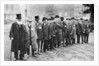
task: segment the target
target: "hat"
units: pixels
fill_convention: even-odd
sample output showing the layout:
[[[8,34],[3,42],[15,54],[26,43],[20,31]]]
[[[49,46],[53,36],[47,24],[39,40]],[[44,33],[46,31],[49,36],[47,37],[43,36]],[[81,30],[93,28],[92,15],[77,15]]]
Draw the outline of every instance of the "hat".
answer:
[[[21,14],[16,14],[16,19],[21,19]]]
[[[39,16],[35,16],[35,19],[39,19]]]
[[[84,20],[87,21],[88,21],[88,19]]]
[[[54,20],[54,17],[51,17],[51,20]]]
[[[59,15],[56,15],[55,18],[59,18]]]
[[[69,20],[69,18],[66,18],[66,20]]]
[[[32,18],[31,17],[27,17],[27,21],[30,22],[32,22]]]
[[[42,21],[47,20],[47,18],[45,17],[43,17]]]
[[[72,17],[71,20],[76,18]]]
[[[80,20],[83,20],[83,18],[80,18]]]
[[[59,18],[62,20],[64,20],[64,17]]]

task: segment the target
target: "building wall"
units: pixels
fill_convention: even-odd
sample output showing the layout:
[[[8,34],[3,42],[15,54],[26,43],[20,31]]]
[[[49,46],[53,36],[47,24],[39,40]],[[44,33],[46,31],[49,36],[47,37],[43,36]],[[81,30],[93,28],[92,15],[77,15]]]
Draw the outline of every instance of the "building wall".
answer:
[[[15,20],[16,19],[16,15],[17,13],[21,13],[20,10],[20,5],[16,4],[5,4],[4,7],[4,16],[5,20]]]

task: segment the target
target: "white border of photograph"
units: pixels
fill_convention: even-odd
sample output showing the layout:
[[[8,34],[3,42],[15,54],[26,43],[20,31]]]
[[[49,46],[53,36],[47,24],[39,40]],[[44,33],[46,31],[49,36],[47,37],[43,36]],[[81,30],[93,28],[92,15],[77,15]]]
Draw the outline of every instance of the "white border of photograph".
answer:
[[[98,13],[99,15],[98,10],[98,8],[95,4],[94,7],[95,5],[94,10],[94,27],[95,25],[94,30],[94,61],[4,61],[4,4],[92,4],[92,2],[90,1],[2,1],[1,6],[1,44],[0,42],[1,46],[1,64],[4,65],[98,65],[99,63],[98,62],[99,58],[98,60],[98,53],[99,55],[98,51],[99,53],[98,48],[99,48],[98,41],[98,35],[99,37],[98,33],[99,35],[98,31],[99,33],[98,28],[98,24],[99,26],[98,21],[98,17],[99,19]]]

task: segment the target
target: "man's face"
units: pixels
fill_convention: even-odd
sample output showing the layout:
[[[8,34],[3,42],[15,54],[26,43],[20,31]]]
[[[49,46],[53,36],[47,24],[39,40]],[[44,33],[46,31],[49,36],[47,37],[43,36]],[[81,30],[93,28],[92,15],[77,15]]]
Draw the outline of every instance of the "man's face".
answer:
[[[34,19],[37,21],[39,21],[39,19]]]
[[[21,19],[18,19],[18,21],[21,21]]]
[[[30,26],[32,22],[30,21],[28,21],[28,23]]]
[[[47,20],[45,18],[44,23],[47,23]]]

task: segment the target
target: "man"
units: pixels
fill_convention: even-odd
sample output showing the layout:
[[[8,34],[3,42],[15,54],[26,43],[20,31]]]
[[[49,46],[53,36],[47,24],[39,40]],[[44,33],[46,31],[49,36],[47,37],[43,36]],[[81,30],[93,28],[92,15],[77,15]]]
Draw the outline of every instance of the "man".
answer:
[[[89,25],[88,20],[86,20],[84,21],[88,24],[85,25],[85,43],[88,43],[89,34],[90,30],[90,26]]]
[[[62,38],[63,40],[62,35],[62,28],[63,30],[62,22],[58,15],[56,15],[55,18],[55,22],[57,26],[57,36],[56,34],[57,38],[58,48],[62,42]]]
[[[49,35],[48,34],[49,28],[48,30],[48,25],[47,18],[44,17],[43,19],[43,23],[42,28],[43,33],[44,45],[43,50],[44,52],[49,49],[48,42]]]
[[[85,28],[84,20],[82,18],[80,22],[81,23],[81,27],[80,31],[81,29],[81,34],[80,34],[82,42],[83,45],[84,41],[84,40]]]
[[[51,50],[57,47],[57,26],[54,20],[54,17],[51,17],[50,22],[49,28],[49,32],[50,44],[50,48]]]
[[[67,44],[67,24],[65,23],[68,21],[66,21],[64,22],[63,23],[63,47],[65,43],[66,46]],[[66,20],[68,20],[67,18]]]
[[[75,22],[75,18],[72,18],[71,23],[72,21],[72,25],[71,29],[72,27],[71,32],[71,44],[75,44],[76,34],[76,29]]]
[[[21,18],[21,14],[16,14],[17,18],[16,16],[17,21],[12,24],[10,31],[10,35],[9,36],[12,41],[11,48],[11,52],[14,52],[15,61],[19,59],[22,60],[23,60],[25,52],[25,37],[26,39],[25,34],[25,25],[22,24]],[[18,50],[20,50],[20,55],[19,55]],[[18,55],[20,56],[18,59]]]
[[[57,25],[58,29],[57,32],[58,30],[58,41],[61,41],[58,43],[63,44],[64,47],[64,39],[66,38],[66,34],[67,28],[66,30],[67,26],[66,23],[64,21],[64,17],[60,17],[60,20]]]
[[[42,26],[42,25],[39,20],[39,16],[35,16],[36,26],[37,39],[38,47],[38,55],[40,53],[41,45],[43,37]]]
[[[76,34],[76,28],[74,23],[72,27],[72,33],[71,31],[72,36],[71,41],[72,44],[75,44]]]
[[[27,38],[26,43],[26,51],[27,55],[30,55],[30,47],[31,45],[32,56],[36,57],[35,56],[34,51],[36,51],[36,38],[35,34],[36,36],[35,31],[33,24],[32,23],[32,19],[30,18],[28,18],[26,28],[26,40]]]
[[[66,41],[67,47],[70,43],[71,45],[71,34],[72,30],[71,19],[69,17],[67,24],[67,32]]]
[[[55,26],[54,23],[53,23],[51,18],[48,19],[49,25],[49,40],[50,50],[54,49],[54,42],[55,44],[54,40],[55,36],[56,36],[54,30],[55,30]]]
[[[76,31],[77,39],[77,43],[80,43],[80,38],[82,30],[82,28],[81,24],[82,18],[81,18],[76,25]],[[83,42],[83,39],[82,40]]]

